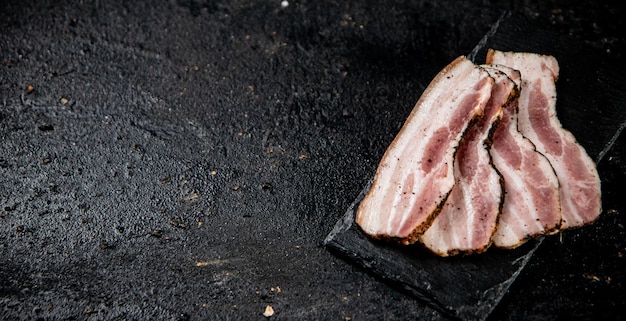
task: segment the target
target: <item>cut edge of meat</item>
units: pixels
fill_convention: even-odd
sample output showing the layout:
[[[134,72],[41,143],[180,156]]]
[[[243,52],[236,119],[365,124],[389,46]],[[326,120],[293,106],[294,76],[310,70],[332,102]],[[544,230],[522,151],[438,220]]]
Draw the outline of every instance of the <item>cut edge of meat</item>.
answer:
[[[449,256],[479,254],[484,253],[493,243],[492,239],[498,225],[499,217],[502,210],[505,195],[504,180],[502,175],[495,166],[490,152],[489,151],[493,143],[493,136],[503,116],[503,108],[510,105],[519,95],[519,88],[514,82],[513,85],[508,93],[501,92],[499,97],[496,98],[501,101],[495,102],[493,113],[489,122],[487,130],[480,135],[481,140],[476,142],[473,147],[480,148],[484,148],[484,155],[488,161],[488,165],[493,172],[491,174],[497,178],[499,189],[499,195],[497,195],[497,205],[493,216],[487,223],[488,237],[478,245],[470,246],[466,244],[447,244],[444,246],[440,244],[436,244],[436,237],[445,237],[440,230],[429,232],[434,227],[446,229],[446,226],[439,226],[435,223],[448,212],[441,213],[433,219],[433,223],[429,227],[419,238],[420,243],[429,251],[439,256],[445,257]],[[489,75],[494,79],[494,84],[487,104],[492,103],[494,93],[498,88],[498,81],[493,75]],[[457,153],[459,147],[466,142],[467,137],[466,133],[474,128],[475,124],[467,127],[459,144],[456,151]],[[454,157],[455,174],[461,174],[457,172],[458,160],[458,156]],[[451,192],[459,186],[459,177],[455,177],[456,183]],[[440,206],[443,210],[450,200],[449,198]],[[479,67],[489,71],[486,65],[477,65]],[[508,76],[500,71],[497,71],[504,77],[508,80]],[[485,115],[482,117],[487,117],[487,107],[485,107]],[[486,213],[478,212],[478,216]],[[448,226],[449,231],[454,227]],[[476,120],[479,122],[484,119]],[[469,224],[474,224],[474,221]]]
[[[552,192],[553,198],[548,198],[553,201],[553,207],[554,213],[558,213],[558,217],[553,216],[539,227],[535,226],[535,230],[520,236],[503,238],[508,234],[502,231],[505,229],[513,233],[510,226],[504,224],[499,224],[498,229],[494,235],[494,245],[499,248],[508,249],[512,249],[520,246],[529,240],[544,235],[554,234],[559,231],[561,221],[559,182],[553,167],[548,158],[537,150],[535,144],[521,133],[517,128],[518,106],[517,101],[511,101],[514,105],[504,111],[512,112],[504,126],[509,126],[501,128],[503,137],[507,137],[514,140],[518,144],[506,144],[506,146],[517,145],[521,151],[525,150],[532,153],[525,158],[521,152],[520,166],[527,162],[523,160],[533,160],[538,163],[533,163],[532,169],[544,168],[542,172],[548,178],[548,182],[552,182]],[[505,65],[491,64],[494,69],[489,69],[498,71],[507,75],[510,79],[514,79],[519,88],[518,94],[521,94],[521,87],[523,75],[519,71]],[[505,163],[500,163],[505,159],[494,156],[499,164],[506,167],[504,169],[505,176],[509,176],[509,180],[514,179],[516,175],[507,170]],[[509,219],[507,209],[511,209],[509,199],[505,198],[505,206],[502,213],[504,221]],[[514,197],[519,201],[516,194],[525,194],[523,193],[511,193],[510,197]],[[499,156],[500,154],[496,147],[492,152]],[[505,179],[505,186],[510,182]],[[549,197],[541,193],[542,197]],[[501,167],[497,163],[495,167]],[[524,186],[527,182],[522,181]],[[516,188],[514,191],[520,192]],[[518,225],[523,223],[518,221]],[[525,211],[522,207],[521,212]]]
[[[448,95],[442,95],[442,90],[448,92],[449,88],[437,84],[448,81],[456,75],[450,74],[458,64],[466,64],[468,69],[462,72],[475,73],[474,77],[481,80],[474,85],[476,100],[471,102],[471,114],[467,115],[461,124],[460,132],[450,139],[456,144],[447,153],[445,164],[449,163],[449,158],[453,159],[459,142],[462,138],[464,131],[482,115],[482,110],[488,99],[494,80],[483,70],[463,56],[460,56],[440,71],[421,95],[397,136],[387,149],[380,163],[371,188],[359,205],[356,215],[356,223],[363,231],[372,238],[398,242],[406,245],[415,243],[420,235],[428,228],[434,219],[438,215],[454,184],[454,179],[451,173],[445,174],[446,180],[451,180],[450,186],[439,194],[436,202],[427,207],[427,215],[419,219],[418,224],[412,225],[409,233],[390,233],[390,229],[381,229],[374,225],[383,223],[374,221],[379,219],[371,216],[389,214],[371,214],[372,207],[379,207],[378,203],[370,204],[366,203],[370,197],[377,198],[381,196],[374,196],[377,192],[381,193],[380,188],[393,183],[379,183],[381,168],[392,166],[396,166],[398,161],[393,160],[390,165],[385,163],[386,159],[395,155],[391,150],[396,148],[399,139],[407,130],[407,123],[415,120],[426,121],[425,116],[419,114],[422,108],[432,108],[424,105],[438,101],[437,97],[444,97]],[[469,89],[455,88],[451,90],[464,92]],[[451,171],[452,166],[445,165],[447,173]],[[389,193],[388,188],[386,187],[383,191]],[[469,68],[470,64],[476,70]]]
[[[549,125],[535,125],[533,119],[542,119],[535,115],[521,118],[522,124],[519,130],[536,144],[537,150],[543,153],[552,163],[561,184],[562,222],[560,230],[571,229],[588,225],[596,221],[602,213],[602,201],[601,182],[595,163],[588,154],[583,146],[579,144],[574,135],[562,125],[556,114],[556,95],[544,97],[549,108],[550,118],[544,122],[549,122]],[[551,87],[555,87],[559,71],[558,62],[554,56],[531,53],[500,51],[489,49],[487,57],[489,61],[511,65],[515,68],[520,68],[523,73],[537,75],[530,81],[526,79],[526,93],[522,93],[523,97],[536,101],[540,101],[541,95],[530,96],[532,92],[541,92],[543,86],[542,81]],[[527,63],[528,57],[537,57],[532,65]],[[533,128],[548,128],[540,133]]]

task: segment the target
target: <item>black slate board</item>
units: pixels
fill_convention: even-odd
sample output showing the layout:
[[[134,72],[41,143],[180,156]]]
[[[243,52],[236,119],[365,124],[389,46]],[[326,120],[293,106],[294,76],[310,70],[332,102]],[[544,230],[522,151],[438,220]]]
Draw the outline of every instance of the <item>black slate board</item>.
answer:
[[[482,320],[486,319],[541,244],[543,239],[534,240],[514,250],[489,249],[486,253],[479,255],[442,258],[433,255],[418,245],[403,247],[369,239],[354,223],[354,211],[370,186],[366,186],[325,240],[325,245],[334,252],[442,312],[452,318],[467,320]],[[536,52],[555,56],[559,61],[561,72],[557,87],[558,98],[557,105],[558,116],[564,127],[572,132],[598,164],[612,146],[626,124],[626,111],[623,107],[625,94],[617,86],[622,82],[623,68],[608,65],[601,61],[593,59],[593,52],[581,44],[548,31],[533,27],[526,19],[504,13],[468,57],[477,63],[483,62],[488,48],[504,50]]]
[[[435,256],[416,245],[401,247],[370,240],[354,223],[354,212],[362,198],[370,187],[368,186],[361,193],[329,235],[325,242],[327,246],[389,282],[451,317],[457,317],[464,320],[483,320],[488,316],[531,257],[535,250],[541,243],[541,239],[530,242],[512,251],[498,250],[489,250],[486,254],[470,256],[459,256],[444,258]]]

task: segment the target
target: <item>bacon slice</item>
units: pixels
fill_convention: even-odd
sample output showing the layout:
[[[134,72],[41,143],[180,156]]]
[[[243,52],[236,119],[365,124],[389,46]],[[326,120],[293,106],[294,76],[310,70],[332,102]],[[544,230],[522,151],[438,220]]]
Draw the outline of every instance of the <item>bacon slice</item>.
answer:
[[[543,234],[547,234],[557,231],[561,221],[561,214],[558,179],[550,163],[546,157],[535,150],[535,146],[517,130],[517,120],[518,100],[516,95],[503,110],[503,116],[499,125],[494,132],[492,147],[490,151],[494,165],[502,175],[504,179],[504,188],[506,193],[496,232],[493,236],[493,245],[502,248],[514,248],[524,243],[527,239]],[[498,82],[519,94],[519,88],[522,76],[519,71],[500,65],[490,65],[485,67]]]
[[[488,150],[491,144],[491,138],[503,114],[503,105],[507,104],[513,97],[517,97],[517,88],[503,73],[491,74],[495,81],[490,98],[484,109],[484,116],[476,124],[467,129],[457,151],[454,161],[454,174],[457,182],[452,189],[441,211],[426,232],[420,237],[420,241],[431,251],[441,256],[484,252],[491,244],[491,238],[495,231],[504,195],[502,178],[493,166]]]
[[[506,52],[489,49],[486,62],[490,64],[500,64],[519,70],[522,75],[522,88],[519,99],[519,110],[518,127],[521,133],[532,141],[535,145],[537,150],[548,158],[557,175],[560,186],[560,197],[562,212],[562,218],[561,229],[577,227],[591,222],[597,219],[601,212],[601,198],[600,181],[595,164],[581,145],[576,142],[575,138],[570,132],[563,128],[556,116],[556,82],[559,72],[559,67],[556,59],[552,56],[543,55],[532,53]]]
[[[429,226],[440,210],[455,182],[453,172],[454,154],[464,131],[473,120],[480,116],[490,96],[493,80],[487,72],[464,57],[460,56],[443,69],[431,82],[418,101],[398,134],[388,148],[379,165],[371,188],[359,205],[356,215],[356,222],[365,233],[373,237],[394,239],[406,244],[414,243],[417,239]]]

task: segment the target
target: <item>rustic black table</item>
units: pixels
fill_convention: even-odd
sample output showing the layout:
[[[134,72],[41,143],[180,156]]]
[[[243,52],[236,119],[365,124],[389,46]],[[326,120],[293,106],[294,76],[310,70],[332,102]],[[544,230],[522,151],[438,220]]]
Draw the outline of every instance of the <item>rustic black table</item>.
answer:
[[[430,79],[453,58],[490,46],[516,50],[541,50],[562,60],[558,115],[597,162],[603,185],[603,213],[595,224],[543,239],[518,274],[480,318],[494,320],[622,320],[626,300],[625,281],[626,259],[625,202],[621,184],[626,181],[625,138],[622,131],[626,124],[624,10],[592,1],[543,1],[539,4],[489,1],[213,1],[198,0],[146,1],[8,1],[0,3],[0,320],[388,320],[448,320],[451,315],[419,299],[406,284],[393,279],[393,264],[375,270],[353,255],[358,248],[335,249],[328,237],[374,174],[377,163]]]

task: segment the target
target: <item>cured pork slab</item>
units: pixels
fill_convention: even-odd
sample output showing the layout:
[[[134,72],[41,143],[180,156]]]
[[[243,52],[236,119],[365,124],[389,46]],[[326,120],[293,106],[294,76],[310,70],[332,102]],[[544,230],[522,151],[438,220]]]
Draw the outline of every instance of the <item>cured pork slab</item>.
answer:
[[[520,71],[522,76],[522,87],[519,99],[519,108],[518,125],[519,131],[533,142],[537,150],[548,158],[558,177],[562,215],[561,229],[576,227],[593,222],[601,214],[601,198],[600,181],[595,164],[581,145],[577,143],[575,138],[570,132],[563,128],[556,116],[556,83],[559,73],[559,67],[556,59],[552,56],[543,55],[532,53],[506,52],[489,49],[487,56],[486,63],[504,65]]]
[[[503,114],[503,106],[508,104],[518,95],[517,86],[502,73],[491,74],[495,81],[490,98],[484,109],[483,117],[466,130],[463,139],[458,148],[454,162],[454,174],[456,182],[440,213],[434,220],[432,224],[420,238],[420,242],[424,244],[426,248],[441,256],[447,256],[462,253],[482,253],[491,245],[491,238],[495,231],[504,195],[502,177],[492,165],[491,157],[488,150],[491,144],[491,138]]]
[[[559,73],[559,67],[555,57],[531,53],[505,52],[489,49],[485,65],[478,66],[461,56],[441,71],[428,86],[381,160],[371,187],[360,203],[356,213],[356,222],[368,236],[399,241],[404,244],[411,244],[419,240],[426,248],[441,256],[484,252],[491,244],[501,248],[516,248],[530,238],[593,222],[601,212],[600,180],[594,163],[570,132],[564,129],[556,117],[556,83]]]
[[[561,213],[558,182],[556,174],[547,158],[535,150],[535,146],[517,130],[518,98],[509,100],[503,111],[503,116],[493,135],[493,141],[490,151],[493,163],[503,177],[506,194],[496,230],[493,236],[493,244],[498,247],[505,248],[514,248],[524,243],[527,239],[543,234],[548,234],[558,230],[561,220]],[[502,65],[484,66],[501,86],[512,89],[518,94],[522,76],[519,71]]]
[[[455,183],[453,163],[456,149],[467,127],[476,119],[481,116],[489,98],[494,81],[484,69],[480,68],[463,56],[460,56],[439,72],[424,91],[401,129],[384,154],[379,165],[371,187],[357,209],[356,222],[364,232],[373,237],[397,240],[405,244],[413,244],[429,226],[437,215]]]

